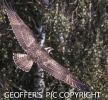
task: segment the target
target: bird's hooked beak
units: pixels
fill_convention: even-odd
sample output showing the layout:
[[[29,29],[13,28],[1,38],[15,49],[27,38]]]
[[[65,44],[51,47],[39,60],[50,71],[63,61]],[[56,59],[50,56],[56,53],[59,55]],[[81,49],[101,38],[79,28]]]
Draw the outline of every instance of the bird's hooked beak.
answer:
[[[43,48],[49,53],[53,50],[55,50],[51,47],[45,47],[47,48]]]

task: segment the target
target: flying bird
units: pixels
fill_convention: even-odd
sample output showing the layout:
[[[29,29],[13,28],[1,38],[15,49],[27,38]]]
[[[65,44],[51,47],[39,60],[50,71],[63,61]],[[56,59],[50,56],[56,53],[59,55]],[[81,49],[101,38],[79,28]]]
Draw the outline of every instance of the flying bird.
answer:
[[[37,63],[43,70],[51,75],[57,79],[62,81],[78,89],[86,91],[86,89],[82,82],[80,81],[74,76],[64,67],[57,62],[53,59],[50,56],[46,50],[38,44],[32,32],[29,28],[18,15],[13,9],[11,6],[9,6],[6,0],[3,0],[3,5],[5,8],[8,18],[10,22],[10,24],[12,28],[13,32],[15,35],[19,43],[19,44],[23,49],[26,53],[27,54],[13,53],[13,59],[16,65],[21,69],[26,72],[30,71],[31,67],[32,67],[33,63]]]

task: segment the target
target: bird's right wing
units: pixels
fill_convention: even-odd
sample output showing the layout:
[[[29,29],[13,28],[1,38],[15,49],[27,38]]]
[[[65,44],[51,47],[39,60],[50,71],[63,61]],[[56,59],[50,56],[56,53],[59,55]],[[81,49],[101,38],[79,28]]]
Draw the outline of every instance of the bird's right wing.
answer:
[[[12,8],[13,7],[9,6],[6,0],[3,0],[3,4],[6,10],[8,17],[9,20],[13,31],[21,47],[26,51],[27,51],[27,48],[30,47],[31,44],[36,43],[36,42],[31,30],[29,28],[18,15]]]

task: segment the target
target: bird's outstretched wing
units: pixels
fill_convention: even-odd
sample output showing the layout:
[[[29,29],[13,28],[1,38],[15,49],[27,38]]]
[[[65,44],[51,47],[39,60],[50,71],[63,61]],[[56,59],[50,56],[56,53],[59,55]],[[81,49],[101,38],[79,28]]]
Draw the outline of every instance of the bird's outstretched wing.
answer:
[[[43,70],[47,72],[53,76],[57,79],[65,82],[66,83],[71,85],[72,86],[82,90],[85,90],[85,88],[83,84],[75,77],[65,68],[58,63],[49,56],[47,52],[36,43],[34,36],[33,36],[31,31],[28,27],[18,15],[7,3],[6,0],[3,0],[3,4],[6,10],[10,23],[12,27],[12,29],[20,45],[27,53],[27,55],[23,54],[22,55],[20,54],[14,54],[14,60],[15,62],[19,67],[20,68],[25,71],[29,71],[30,70],[33,63],[34,62],[38,63],[38,64],[42,69],[43,67]],[[29,59],[31,56],[32,61],[28,61],[30,60],[26,58],[29,56]],[[38,56],[38,61],[37,59]],[[20,60],[22,59],[23,61]],[[26,65],[28,64],[29,66]],[[35,47],[32,47],[33,46]],[[29,48],[31,49],[28,49]],[[38,48],[40,49],[37,49]]]
[[[27,48],[30,47],[31,44],[35,43],[35,39],[33,35],[31,30],[29,28],[18,15],[13,9],[11,6],[9,6],[6,0],[3,0],[3,6],[5,7],[8,17],[9,20],[13,31],[21,47],[26,51],[27,51]]]
[[[45,58],[41,58],[43,59],[41,62],[41,59],[39,63],[38,61],[38,64],[43,70],[47,72],[51,75],[55,77],[57,79],[63,81],[68,84],[72,86],[77,88],[78,89],[86,91],[86,89],[82,82],[80,81],[74,76],[64,67],[54,60],[48,55],[47,54]]]

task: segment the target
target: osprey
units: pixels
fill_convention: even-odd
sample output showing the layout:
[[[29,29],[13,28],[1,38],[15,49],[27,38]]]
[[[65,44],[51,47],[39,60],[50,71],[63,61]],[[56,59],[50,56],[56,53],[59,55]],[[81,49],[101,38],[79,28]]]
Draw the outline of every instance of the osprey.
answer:
[[[26,53],[27,54],[14,53],[13,55],[13,59],[16,65],[21,69],[26,72],[30,71],[31,68],[33,64],[33,62],[38,64],[43,70],[51,75],[57,79],[63,81],[68,84],[79,89],[86,91],[85,87],[82,82],[81,82],[74,76],[65,68],[49,56],[48,52],[37,43],[34,36],[33,36],[32,32],[29,28],[18,15],[12,8],[12,7],[8,5],[8,3],[4,0],[3,0],[3,4],[6,10],[8,18],[10,22],[13,32],[15,35],[20,45]]]

